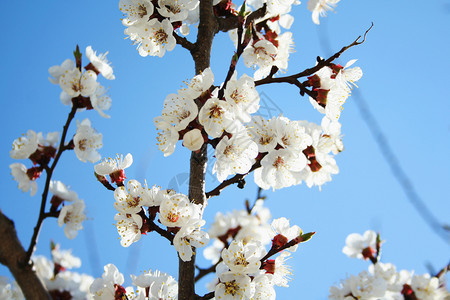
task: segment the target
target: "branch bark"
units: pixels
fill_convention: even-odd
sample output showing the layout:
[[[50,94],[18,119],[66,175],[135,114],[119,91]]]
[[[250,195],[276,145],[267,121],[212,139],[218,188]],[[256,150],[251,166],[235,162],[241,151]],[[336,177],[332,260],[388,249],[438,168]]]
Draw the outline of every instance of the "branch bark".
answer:
[[[215,35],[218,30],[218,24],[213,9],[213,4],[212,0],[200,0],[200,18],[196,43],[191,51],[195,64],[195,73],[199,75],[202,71],[210,66],[210,60],[212,44]],[[190,201],[197,204],[204,204],[206,200],[205,191],[205,178],[207,158],[207,144],[204,144],[198,153],[192,152],[190,160],[189,195]],[[185,300],[194,300],[196,296],[195,291],[195,254],[191,257],[191,261],[185,262],[179,258],[179,271],[178,276],[179,280],[178,287],[178,298]]]
[[[13,221],[6,217],[0,209],[0,236],[2,240],[0,244],[0,263],[7,266],[21,288],[26,299],[30,300],[51,299],[51,298],[47,291],[40,280],[32,269],[32,265],[27,261],[27,254],[24,249],[18,238]]]

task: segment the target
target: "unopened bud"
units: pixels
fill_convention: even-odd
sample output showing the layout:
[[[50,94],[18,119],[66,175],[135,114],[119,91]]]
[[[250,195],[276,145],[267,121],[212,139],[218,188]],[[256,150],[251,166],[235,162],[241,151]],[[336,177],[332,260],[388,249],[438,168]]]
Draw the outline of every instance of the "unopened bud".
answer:
[[[183,145],[187,148],[192,151],[198,151],[202,146],[204,142],[204,139],[202,134],[200,130],[198,129],[194,129],[184,134],[183,139]]]

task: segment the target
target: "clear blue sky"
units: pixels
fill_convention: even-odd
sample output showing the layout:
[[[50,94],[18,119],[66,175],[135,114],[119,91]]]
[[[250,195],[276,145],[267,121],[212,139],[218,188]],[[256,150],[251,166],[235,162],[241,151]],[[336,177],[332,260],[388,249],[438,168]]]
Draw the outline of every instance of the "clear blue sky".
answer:
[[[48,82],[48,68],[70,58],[76,43],[83,49],[89,45],[100,52],[110,51],[108,57],[114,67],[116,80],[102,83],[109,86],[112,99],[111,119],[103,119],[94,111],[77,114],[77,119],[89,118],[96,129],[104,134],[102,156],[112,156],[118,153],[132,153],[136,161],[127,173],[127,177],[166,187],[177,174],[181,179],[188,170],[188,151],[179,144],[174,155],[166,158],[157,150],[153,118],[161,112],[163,100],[194,74],[194,65],[188,53],[179,47],[162,58],[142,58],[124,35],[117,1],[49,1],[8,1],[3,6],[5,13],[0,22],[4,31],[0,53],[2,60],[0,79],[1,101],[0,126],[3,130],[0,146],[0,187],[4,196],[0,206],[4,213],[15,221],[20,238],[27,248],[36,219],[44,180],[39,181],[38,195],[32,198],[18,190],[8,167],[13,161],[9,156],[12,141],[30,129],[43,132],[60,131],[69,111],[59,100],[60,88]],[[365,75],[358,83],[360,94],[367,103],[420,197],[440,222],[449,224],[450,140],[449,55],[450,2],[445,0],[429,1],[369,1],[341,0],[335,12],[321,19],[321,26],[314,25],[305,2],[292,10],[296,20],[292,28],[296,52],[291,54],[288,73],[295,73],[314,65],[316,56],[328,56],[351,42],[374,22],[375,26],[369,34],[366,43],[347,51],[340,61],[344,65],[348,60],[356,58]],[[391,172],[356,105],[360,98],[352,97],[347,100],[342,116],[345,151],[335,157],[341,172],[319,192],[317,188],[310,189],[303,185],[266,193],[273,217],[286,217],[306,231],[317,231],[316,237],[301,247],[290,261],[295,274],[288,289],[277,288],[278,299],[287,299],[300,294],[302,299],[326,299],[329,287],[350,274],[356,274],[367,268],[367,263],[350,259],[341,253],[346,236],[353,232],[361,233],[368,229],[380,230],[385,243],[382,261],[395,263],[399,269],[413,269],[421,275],[429,262],[436,270],[449,262],[449,246],[430,229],[410,203]],[[37,253],[49,255],[50,238],[61,244],[63,248],[70,248],[84,261],[81,271],[99,277],[106,263],[115,263],[126,278],[143,270],[157,269],[177,276],[176,253],[167,242],[155,234],[144,235],[140,242],[128,248],[121,248],[114,223],[113,195],[94,181],[92,164],[79,162],[72,153],[64,153],[54,177],[69,185],[86,201],[88,220],[84,223],[85,229],[75,240],[67,240],[55,220],[46,220],[39,240]],[[296,88],[285,85],[275,85],[258,90],[267,96],[267,101],[289,118],[319,122],[321,117],[311,106],[307,98],[301,98]],[[211,199],[205,215],[208,223],[216,212],[243,208],[244,199],[255,199],[256,187],[249,178],[246,190],[229,187],[220,198]],[[214,42],[211,65],[218,85],[224,78],[233,48],[227,34],[220,34]],[[218,182],[207,174],[208,188],[214,187]],[[180,184],[180,192],[187,192],[187,184]],[[9,274],[5,267],[0,267],[0,275]],[[199,263],[203,268],[210,265],[200,258]]]

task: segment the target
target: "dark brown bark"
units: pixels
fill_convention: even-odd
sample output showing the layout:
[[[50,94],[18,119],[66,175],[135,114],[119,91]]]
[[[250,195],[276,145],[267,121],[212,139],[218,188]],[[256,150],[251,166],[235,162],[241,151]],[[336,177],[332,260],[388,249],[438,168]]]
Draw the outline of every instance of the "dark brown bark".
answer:
[[[213,10],[212,0],[200,0],[200,20],[198,30],[197,40],[194,47],[191,51],[195,64],[195,73],[199,75],[202,71],[210,66],[210,58],[213,39],[218,29],[218,25]],[[205,143],[198,153],[192,152],[190,160],[189,198],[191,202],[199,204],[204,204],[206,200],[205,193],[205,175],[207,159],[207,146]],[[195,255],[193,255],[191,261],[185,263],[179,258],[178,295],[178,299],[183,300],[191,300],[195,299]]]
[[[32,265],[27,260],[27,254],[24,249],[18,238],[13,221],[6,217],[0,209],[0,236],[2,241],[0,244],[0,263],[7,266],[21,288],[26,299],[30,300],[51,299],[49,295],[34,271],[32,269]]]

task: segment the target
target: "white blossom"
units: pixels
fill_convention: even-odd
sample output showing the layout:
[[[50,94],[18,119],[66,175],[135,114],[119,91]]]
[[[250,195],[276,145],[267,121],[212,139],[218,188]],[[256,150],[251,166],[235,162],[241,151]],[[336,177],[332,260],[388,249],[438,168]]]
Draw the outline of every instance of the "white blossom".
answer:
[[[11,173],[14,179],[14,180],[18,182],[18,188],[24,192],[26,192],[30,191],[30,195],[33,196],[36,194],[37,190],[37,184],[35,180],[30,178],[26,171],[28,171],[25,165],[21,163],[14,163],[9,166],[11,170]]]
[[[106,159],[98,164],[94,166],[95,172],[99,175],[106,176],[104,175],[109,175],[115,172],[126,169],[126,168],[130,167],[133,162],[133,158],[131,154],[129,153],[124,157],[123,158],[123,154],[117,154],[116,158],[113,159],[111,158]]]
[[[97,55],[96,51],[93,50],[91,46],[88,46],[85,53],[87,57],[98,72],[103,75],[106,79],[110,80],[114,80],[115,79],[115,75],[113,74],[113,70],[111,66],[106,57],[108,53],[108,52]]]
[[[215,151],[216,161],[213,167],[213,173],[217,173],[217,177],[220,182],[226,179],[229,175],[238,174],[245,174],[250,170],[258,153],[258,147],[256,143],[252,141],[248,135],[245,132],[240,134],[234,134],[230,139],[228,136],[224,136],[217,145]]]
[[[85,204],[83,200],[79,199],[80,200],[73,201],[72,204],[63,206],[61,209],[58,219],[58,224],[61,228],[65,224],[64,233],[68,239],[74,239],[77,235],[79,230],[83,229],[82,223],[86,217],[84,212]]]
[[[98,84],[97,80],[97,76],[95,72],[91,70],[89,70],[83,73],[77,68],[74,68],[70,70],[66,70],[60,77],[59,83],[64,92],[71,97],[76,97],[80,95],[84,97],[89,97],[96,91]]]
[[[205,246],[209,241],[209,237],[207,233],[203,231],[201,231],[201,227],[205,224],[205,220],[195,219],[191,219],[177,232],[173,240],[173,244],[175,248],[178,252],[180,258],[184,261],[190,261],[192,257],[193,253],[192,247],[200,248]]]
[[[138,214],[133,214],[119,213],[115,215],[114,220],[118,222],[114,224],[117,228],[117,230],[120,236],[121,241],[120,242],[123,247],[129,247],[132,243],[136,242],[140,239],[141,235],[142,219]]]
[[[363,250],[370,248],[374,252],[376,248],[376,241],[377,235],[373,230],[368,230],[362,235],[357,233],[353,233],[347,236],[346,240],[346,244],[343,249],[342,252],[348,256],[352,258],[367,259],[363,255]]]
[[[246,275],[240,274],[236,274],[229,272],[225,272],[219,276],[220,282],[216,285],[215,292],[215,299],[226,300],[250,300],[253,295],[254,295],[255,289],[254,283],[252,283],[250,277]]]
[[[63,182],[59,181],[51,181],[49,187],[49,191],[55,196],[56,196],[65,201],[70,201],[70,202],[79,200],[78,196],[76,192],[69,189]]]
[[[242,241],[233,240],[229,247],[224,249],[223,250],[221,255],[224,263],[228,266],[231,272],[235,273],[248,274],[257,272],[259,270],[261,263],[260,259],[262,258],[265,253],[265,249],[264,249],[259,241],[252,240],[244,244]]]
[[[60,78],[66,71],[71,70],[75,68],[75,63],[73,60],[67,59],[60,65],[57,65],[50,67],[48,71],[51,77],[49,77],[49,81],[54,84],[56,84],[56,85],[60,83]]]
[[[320,24],[319,17],[320,16],[326,16],[326,11],[332,11],[333,9],[340,0],[309,0],[307,4],[307,6],[308,10],[312,11],[312,19],[314,23],[318,25]]]
[[[89,161],[94,163],[101,159],[101,155],[96,150],[102,147],[102,134],[95,131],[91,126],[91,122],[86,117],[80,124],[77,119],[77,131],[73,138],[73,141],[75,146],[74,151],[80,161],[84,162]]]
[[[26,159],[37,150],[38,146],[37,133],[32,130],[28,130],[26,136],[22,136],[18,138],[13,141],[12,149],[10,152],[10,157],[14,159]]]

